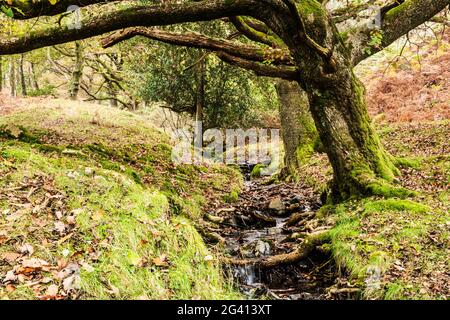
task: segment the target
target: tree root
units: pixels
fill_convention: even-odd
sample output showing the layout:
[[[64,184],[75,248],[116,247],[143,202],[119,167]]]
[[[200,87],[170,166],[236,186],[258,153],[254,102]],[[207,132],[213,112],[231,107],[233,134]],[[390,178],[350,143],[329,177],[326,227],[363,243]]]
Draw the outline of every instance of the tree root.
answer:
[[[223,244],[227,241],[224,238],[217,233],[215,232],[209,232],[205,230],[199,230],[199,231],[203,238],[213,243],[218,243]]]
[[[225,219],[223,217],[215,216],[208,214],[206,214],[205,217],[208,221],[219,224],[223,223]]]
[[[362,291],[361,290],[360,288],[344,288],[336,289],[338,288],[333,288],[329,290],[329,293],[332,295],[349,294],[358,294]]]
[[[306,220],[307,220],[315,215],[315,213],[309,212],[305,212],[303,213],[295,213],[290,217],[286,223],[286,226],[291,227],[296,225],[296,224],[304,221],[306,224]]]
[[[239,266],[254,265],[262,269],[268,269],[283,265],[291,264],[306,258],[316,247],[325,243],[329,240],[328,231],[322,231],[312,234],[308,235],[305,239],[297,249],[285,254],[281,254],[268,257],[264,259],[243,259],[223,258],[222,261],[227,264],[230,264]]]

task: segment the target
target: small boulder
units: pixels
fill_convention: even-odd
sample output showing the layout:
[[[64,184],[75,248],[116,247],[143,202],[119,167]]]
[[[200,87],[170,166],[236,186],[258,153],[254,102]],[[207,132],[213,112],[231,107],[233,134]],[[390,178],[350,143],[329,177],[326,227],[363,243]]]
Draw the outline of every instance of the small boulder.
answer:
[[[279,215],[283,215],[285,213],[286,209],[286,207],[279,196],[274,198],[273,198],[270,200],[268,208],[273,211],[277,214]]]

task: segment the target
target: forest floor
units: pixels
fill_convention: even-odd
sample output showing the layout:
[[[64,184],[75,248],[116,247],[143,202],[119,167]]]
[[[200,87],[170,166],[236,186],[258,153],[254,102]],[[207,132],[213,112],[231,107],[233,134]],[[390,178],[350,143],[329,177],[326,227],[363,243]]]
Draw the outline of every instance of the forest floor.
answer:
[[[236,193],[241,183],[240,175],[236,170],[223,167],[196,167],[184,165],[174,166],[171,160],[171,148],[168,137],[150,126],[145,118],[130,113],[96,105],[46,99],[24,99],[0,108],[0,299],[228,299],[242,296],[223,275],[223,271],[214,249],[206,246],[197,230],[205,200],[220,196],[211,194],[211,187]]]
[[[165,135],[149,126],[141,116],[96,105],[46,99],[22,99],[15,107],[1,108],[0,129],[0,294],[1,298],[78,299],[130,299],[173,298],[225,299],[245,296],[290,299],[399,298],[416,299],[423,298],[450,298],[450,214],[449,184],[450,170],[450,124],[448,120],[419,123],[401,123],[376,125],[387,149],[396,156],[403,158],[402,174],[397,183],[418,193],[408,199],[383,199],[373,197],[320,208],[319,194],[332,173],[325,155],[316,154],[302,172],[302,182],[298,184],[269,184],[262,178],[242,184],[242,177],[234,168],[175,166],[171,163],[169,140]],[[331,241],[304,260],[263,272],[251,267],[223,268],[223,259],[263,258],[289,252],[301,244],[307,235],[318,230],[327,231]],[[237,291],[225,273],[241,280],[241,292]],[[288,220],[295,215],[302,217],[287,226]],[[281,204],[285,209],[281,215],[276,212]]]
[[[0,299],[222,299],[248,297],[276,299],[450,299],[450,123],[449,119],[450,89],[450,55],[441,47],[419,61],[393,62],[394,70],[373,70],[370,61],[357,70],[368,88],[369,109],[385,147],[394,155],[402,159],[401,175],[395,183],[417,192],[407,199],[385,199],[374,197],[350,201],[334,206],[320,206],[320,193],[333,173],[325,155],[316,153],[302,169],[300,184],[277,183],[268,185],[268,179],[254,179],[245,182],[235,168],[176,166],[171,162],[171,147],[168,137],[150,125],[151,121],[144,116],[91,104],[46,98],[11,99],[0,96]],[[303,244],[308,234],[327,231],[328,242],[315,250],[305,259],[262,271],[251,264],[231,266],[224,265],[224,261],[249,259],[260,261],[291,252]],[[232,283],[231,277],[238,281],[240,290]]]

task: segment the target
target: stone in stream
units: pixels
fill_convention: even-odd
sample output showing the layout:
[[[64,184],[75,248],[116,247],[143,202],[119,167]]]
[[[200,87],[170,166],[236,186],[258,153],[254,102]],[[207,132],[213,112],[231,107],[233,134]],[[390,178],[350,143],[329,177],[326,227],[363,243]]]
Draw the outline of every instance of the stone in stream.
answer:
[[[270,200],[268,208],[273,211],[278,215],[282,215],[285,214],[286,211],[286,207],[282,201],[280,196],[276,196],[278,197],[275,197]]]
[[[269,243],[259,240],[258,240],[255,248],[257,252],[261,255],[266,256],[264,255],[269,255],[271,250]]]

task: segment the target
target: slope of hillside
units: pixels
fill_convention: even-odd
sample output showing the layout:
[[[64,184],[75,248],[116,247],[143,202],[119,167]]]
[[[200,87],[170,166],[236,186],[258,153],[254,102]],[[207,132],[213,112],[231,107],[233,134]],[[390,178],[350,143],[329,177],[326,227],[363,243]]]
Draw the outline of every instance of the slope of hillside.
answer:
[[[201,205],[207,201],[219,201],[221,196],[210,193],[211,188],[232,192],[239,188],[240,176],[233,170],[221,167],[174,166],[171,161],[171,142],[164,134],[156,130],[143,118],[131,113],[91,104],[76,103],[62,100],[33,99],[29,100],[16,100],[17,106],[0,106],[0,298],[7,299],[29,298],[48,299],[196,299],[225,299],[238,297],[224,277],[215,253],[206,247],[195,227],[200,223]]]
[[[357,68],[357,72],[366,86],[369,111],[371,115],[379,119],[383,118],[389,122],[405,122],[442,120],[450,118],[450,32],[448,28],[437,40],[432,38],[429,45],[419,44],[424,40],[416,34],[417,39],[413,36],[409,45],[405,45],[404,40],[363,62]]]

